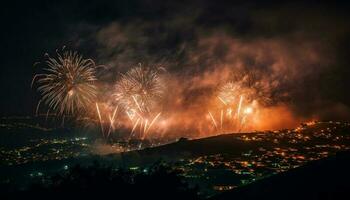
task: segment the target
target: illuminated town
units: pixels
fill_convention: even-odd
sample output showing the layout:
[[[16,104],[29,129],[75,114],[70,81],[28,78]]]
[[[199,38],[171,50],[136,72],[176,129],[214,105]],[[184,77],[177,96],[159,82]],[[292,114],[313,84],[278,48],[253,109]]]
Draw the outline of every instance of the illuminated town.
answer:
[[[166,163],[175,169],[180,171],[182,176],[192,184],[200,186],[200,194],[205,197],[209,197],[220,192],[242,186],[263,178],[295,168],[302,166],[309,162],[337,154],[335,152],[345,151],[350,149],[350,123],[331,122],[312,122],[306,123],[295,129],[288,129],[275,131],[229,134],[218,136],[213,136],[213,138],[218,138],[223,137],[228,139],[232,145],[231,149],[218,150],[218,152],[205,151],[196,155],[182,156],[167,160]],[[65,171],[78,162],[71,159],[88,159],[93,160],[94,148],[94,144],[92,140],[86,137],[75,137],[63,139],[48,139],[30,140],[30,144],[12,149],[1,148],[2,165],[9,166],[23,166],[24,163],[28,168],[27,180],[48,176],[52,172],[52,168],[46,171],[39,167],[35,168],[35,163],[40,163],[51,160],[57,160],[54,172]],[[134,151],[142,151],[142,149],[155,148],[158,144],[150,144],[147,146],[133,145],[124,143],[115,143],[110,145],[112,150],[109,154],[113,155],[123,153],[127,155]],[[149,165],[135,165],[131,159],[128,165],[130,170],[147,170]],[[190,146],[191,140],[183,138],[173,144],[186,143]],[[11,181],[13,177],[8,177],[0,181]],[[98,157],[102,162],[106,162],[102,155]],[[201,139],[193,140],[194,141],[201,141]],[[165,152],[162,156],[166,156]],[[114,163],[118,163],[117,159]],[[111,155],[104,155],[107,157]]]

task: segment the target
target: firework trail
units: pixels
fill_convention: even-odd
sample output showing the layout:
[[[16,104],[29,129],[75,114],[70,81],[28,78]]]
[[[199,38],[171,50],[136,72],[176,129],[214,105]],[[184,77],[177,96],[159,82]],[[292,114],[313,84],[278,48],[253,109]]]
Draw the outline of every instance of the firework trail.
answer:
[[[147,134],[152,127],[153,125],[159,117],[161,114],[162,113],[158,113],[153,119],[147,128],[147,125],[145,125],[145,129],[144,133],[143,138],[145,138]],[[149,120],[146,120],[146,124],[148,121]]]
[[[110,124],[107,136],[107,139],[110,135],[112,130],[116,129],[115,128],[114,124],[117,111],[118,111],[118,106],[116,106],[111,117],[109,114],[109,118]]]
[[[222,131],[223,127],[223,110],[221,110],[220,115],[220,128]]]
[[[215,119],[210,111],[208,112],[213,124],[214,125],[217,130],[218,128],[218,127]]]
[[[242,105],[243,99],[243,95],[240,95],[240,98],[237,110],[237,116],[238,120],[240,116],[240,113]]]
[[[154,115],[154,111],[160,106],[156,104],[158,104],[163,95],[164,91],[164,87],[161,79],[159,75],[157,70],[153,70],[149,68],[145,68],[140,65],[137,67],[133,68],[126,73],[121,75],[121,79],[116,83],[114,96],[117,103],[122,107],[129,118],[133,125],[130,135],[132,135],[136,129],[137,125],[139,127],[141,138],[144,138],[149,130],[154,124],[160,115],[160,113]]]
[[[100,128],[102,135],[105,139],[108,139],[113,131],[116,129],[118,124],[116,126],[115,123],[117,118],[118,120],[118,115],[119,107],[118,105],[114,107],[114,109],[109,105],[105,103],[97,103],[96,101],[95,106],[96,112],[98,119],[97,123],[99,123]]]
[[[96,101],[96,108],[99,120],[100,124],[101,131],[104,137],[104,131],[102,119],[100,109],[98,104]]]
[[[96,69],[95,63],[90,59],[85,59],[76,52],[66,51],[62,54],[58,53],[56,58],[51,57],[47,54],[46,66],[43,73],[37,74],[33,77],[32,84],[37,83],[38,86],[37,91],[42,95],[38,105],[39,106],[41,102],[45,103],[48,107],[48,114],[50,110],[54,111],[56,115],[60,116],[67,115],[75,115],[78,111],[80,112],[86,110],[87,106],[94,102],[96,95],[96,88],[95,83],[96,79],[95,75]]]
[[[134,124],[133,128],[132,128],[130,136],[132,136],[132,135],[134,132],[138,124],[139,124],[140,118],[138,118]]]

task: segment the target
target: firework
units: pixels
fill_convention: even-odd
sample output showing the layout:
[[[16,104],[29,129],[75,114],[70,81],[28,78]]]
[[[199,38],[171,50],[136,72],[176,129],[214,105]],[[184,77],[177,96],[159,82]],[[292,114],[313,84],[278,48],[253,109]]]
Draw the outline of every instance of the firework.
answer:
[[[96,108],[99,120],[101,131],[104,136],[104,131],[102,119],[100,109],[98,104],[96,101]]]
[[[238,120],[240,116],[240,113],[242,105],[243,99],[243,95],[241,95],[240,98],[237,110],[237,116]]]
[[[209,112],[210,119],[211,119],[213,124],[216,129],[218,129],[216,121],[211,112],[209,110],[208,114]]]
[[[249,107],[245,108],[245,109],[243,113],[247,115],[252,113],[253,111],[254,110],[250,107]]]
[[[117,82],[116,87],[116,91],[114,95],[117,102],[127,110],[131,109],[136,111],[141,114],[145,114],[150,112],[157,102],[157,100],[161,98],[163,94],[163,87],[162,82],[158,74],[157,70],[153,70],[149,68],[144,68],[141,66],[129,70],[126,74],[122,74],[121,80]]]
[[[102,135],[105,139],[108,139],[112,132],[113,131],[118,127],[118,124],[115,123],[116,121],[119,117],[118,115],[119,107],[118,105],[113,108],[113,106],[109,105],[106,103],[101,102],[99,103],[96,102],[95,105],[96,112],[98,120],[96,122],[99,124]]]
[[[219,115],[218,120],[216,120],[213,113],[209,111],[209,115],[210,119],[216,130],[220,131],[229,130],[236,130],[240,131],[244,126],[247,122],[248,116],[254,113],[254,109],[251,107],[253,100],[252,90],[248,88],[243,87],[239,82],[233,83],[235,82],[229,82],[218,89],[217,98],[220,106],[218,111],[214,112],[216,116]],[[221,122],[219,127],[217,121]],[[248,98],[245,97],[248,96]]]
[[[118,110],[118,106],[116,106],[113,112],[112,117],[110,114],[109,117],[110,124],[107,136],[108,138],[111,133],[111,131],[115,129],[114,123],[115,121],[116,114]]]
[[[161,114],[162,113],[158,113],[153,119],[147,128],[147,126],[144,127],[146,127],[145,132],[145,134],[147,134],[152,127],[153,125],[157,120]],[[147,136],[145,135],[144,135],[145,138]]]
[[[138,126],[143,139],[160,115],[160,113],[153,115],[154,111],[159,107],[159,100],[162,98],[164,90],[163,84],[157,70],[153,70],[149,68],[145,68],[141,66],[141,65],[130,70],[126,73],[121,75],[121,79],[116,83],[114,96],[117,103],[119,105],[125,110],[125,112],[132,123],[133,127],[130,135],[132,135],[136,129],[137,125]]]
[[[218,96],[217,96],[220,101],[225,105],[228,105],[233,103],[236,99],[237,93],[239,89],[239,87],[238,85],[233,83],[234,82],[230,82],[224,85],[219,89]]]
[[[96,79],[95,74],[96,70],[95,63],[90,59],[85,59],[76,52],[66,51],[62,55],[57,52],[57,57],[54,58],[47,55],[46,66],[43,73],[37,74],[34,77],[32,81],[32,86],[34,82],[38,84],[37,90],[41,95],[41,99],[39,103],[43,102],[49,107],[48,112],[52,110],[58,115],[73,115],[76,113],[85,110],[87,106],[94,102],[96,95],[96,88],[95,84]]]

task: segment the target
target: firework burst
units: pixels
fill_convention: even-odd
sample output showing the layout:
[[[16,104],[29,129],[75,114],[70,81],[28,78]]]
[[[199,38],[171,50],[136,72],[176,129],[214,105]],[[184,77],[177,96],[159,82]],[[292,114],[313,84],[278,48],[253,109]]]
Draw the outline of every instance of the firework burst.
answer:
[[[150,113],[152,109],[156,106],[157,101],[162,97],[163,93],[163,86],[159,76],[157,70],[153,70],[149,68],[144,68],[141,66],[129,70],[126,74],[122,74],[121,80],[117,82],[114,97],[115,95],[115,100],[127,110],[135,110],[139,113],[145,114]]]
[[[47,55],[46,66],[43,73],[37,74],[33,77],[32,86],[34,82],[38,84],[37,90],[41,94],[41,98],[40,102],[44,102],[49,107],[49,111],[51,110],[60,116],[65,115],[74,115],[78,112],[85,110],[87,106],[94,102],[96,95],[96,88],[95,84],[96,79],[95,74],[96,66],[92,59],[85,59],[76,52],[66,51],[62,54],[58,53],[56,59]]]
[[[116,83],[114,96],[117,103],[119,105],[124,109],[128,117],[133,124],[131,134],[133,134],[137,126],[141,129],[139,129],[143,139],[160,115],[160,111],[155,114],[154,115],[154,111],[158,109],[160,100],[162,98],[164,91],[163,83],[158,73],[158,70],[154,70],[149,68],[145,68],[141,66],[141,65],[130,70],[125,74],[121,74],[121,79]]]
[[[239,91],[239,87],[238,85],[233,83],[234,82],[230,82],[224,85],[220,88],[218,93],[219,93],[217,97],[224,105],[228,105],[233,103],[236,99],[238,89]]]
[[[248,120],[252,114],[254,114],[257,108],[252,91],[251,89],[243,87],[239,82],[229,82],[218,89],[217,97],[219,104],[219,109],[215,112],[208,112],[210,120],[217,131],[233,131],[231,130],[240,131],[247,124]],[[214,113],[218,116],[216,120]]]

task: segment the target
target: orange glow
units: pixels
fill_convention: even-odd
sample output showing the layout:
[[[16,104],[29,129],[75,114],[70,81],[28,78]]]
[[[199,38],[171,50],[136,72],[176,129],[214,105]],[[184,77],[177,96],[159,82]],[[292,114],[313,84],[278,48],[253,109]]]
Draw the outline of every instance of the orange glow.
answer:
[[[244,114],[249,114],[253,113],[253,109],[251,107],[247,107],[246,109],[245,107]]]

